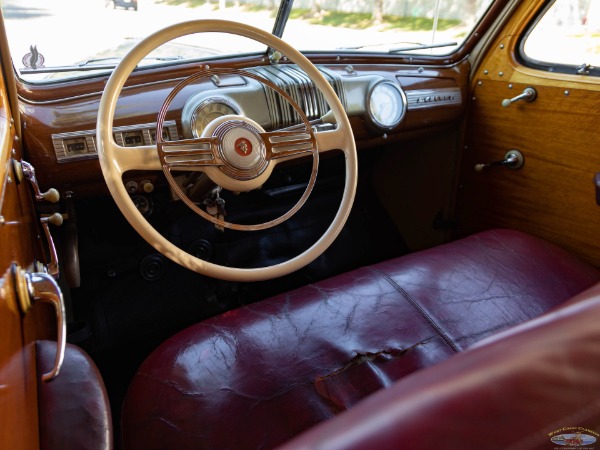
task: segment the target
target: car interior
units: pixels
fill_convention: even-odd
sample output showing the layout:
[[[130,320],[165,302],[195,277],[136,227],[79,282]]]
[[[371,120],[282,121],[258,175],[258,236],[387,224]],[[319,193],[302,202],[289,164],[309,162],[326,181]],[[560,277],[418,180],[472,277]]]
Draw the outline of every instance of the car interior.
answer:
[[[594,448],[600,440],[600,178],[600,39],[600,9],[593,0],[490,0],[374,2],[367,14],[353,2],[181,2],[173,0],[60,2],[1,1],[0,178],[0,449],[158,449],[509,449]],[[341,17],[373,20],[369,24],[323,25]],[[433,37],[421,37],[417,17],[433,25]],[[77,34],[91,56],[81,59]],[[391,18],[412,17],[406,29]],[[402,41],[380,45],[388,35]]]

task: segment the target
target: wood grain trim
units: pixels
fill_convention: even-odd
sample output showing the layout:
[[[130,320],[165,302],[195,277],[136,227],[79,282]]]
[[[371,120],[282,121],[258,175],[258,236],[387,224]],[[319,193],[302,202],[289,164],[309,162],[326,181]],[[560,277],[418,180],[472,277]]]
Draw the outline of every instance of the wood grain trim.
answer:
[[[23,116],[25,127],[24,144],[28,151],[27,159],[36,167],[38,179],[43,189],[54,187],[63,193],[67,190],[73,191],[80,197],[95,193],[104,195],[102,174],[97,159],[57,164],[52,143],[52,134],[94,129],[96,125],[97,110],[100,94],[83,97],[47,103],[25,103],[28,114]],[[354,67],[357,74],[379,75],[388,79],[398,81],[406,91],[433,88],[460,88],[462,100],[467,98],[468,79],[470,64],[467,59],[458,64],[446,67],[390,66],[383,67],[372,64]],[[384,144],[420,133],[427,134],[441,127],[456,123],[462,115],[466,104],[466,99],[461,105],[438,107],[409,111],[401,125],[393,132],[386,133],[368,127],[364,121],[352,120],[358,148],[368,148],[377,143]],[[131,85],[124,89],[116,114],[115,126],[131,125],[156,121],[156,115],[166,97],[175,84],[174,79],[141,85]],[[179,119],[184,99],[196,91],[185,92],[173,107],[173,113],[168,119]],[[345,71],[345,66],[336,64],[325,66],[330,70],[337,72],[342,76],[353,77]],[[197,85],[196,90],[216,89],[212,83]]]
[[[11,123],[4,78],[0,76],[0,218],[0,286],[0,448],[23,449],[39,449],[37,398],[37,385],[33,345],[25,339],[26,331],[22,319],[22,313],[19,308],[12,273],[12,264],[19,263],[25,266],[33,266],[33,254],[29,231],[32,216],[27,217],[32,211],[22,208],[20,203],[21,195],[12,173],[12,159],[16,154],[13,150],[15,131]]]
[[[533,82],[537,85],[560,87],[564,89],[578,88],[584,86],[589,90],[600,91],[600,83],[597,77],[590,77],[558,73],[553,73],[532,68],[522,65],[517,58],[519,40],[535,18],[539,10],[547,2],[543,0],[534,0],[530,2],[521,2],[518,8],[490,48],[488,53],[474,75],[473,80],[501,80],[512,83],[529,83]]]
[[[597,233],[600,228],[600,208],[595,201],[594,174],[600,171],[600,119],[598,112],[600,92],[583,89],[571,89],[569,95],[565,95],[563,87],[538,86],[538,99],[532,103],[514,104],[507,108],[501,106],[502,99],[508,97],[510,92],[519,92],[528,85],[508,83],[504,81],[478,80],[467,126],[469,130],[463,157],[457,214],[461,235],[493,227],[505,227],[523,230],[555,242],[595,265],[600,267],[600,240]],[[514,171],[504,168],[497,168],[476,172],[473,165],[502,159],[506,151],[519,148],[525,155],[525,164],[522,169]]]

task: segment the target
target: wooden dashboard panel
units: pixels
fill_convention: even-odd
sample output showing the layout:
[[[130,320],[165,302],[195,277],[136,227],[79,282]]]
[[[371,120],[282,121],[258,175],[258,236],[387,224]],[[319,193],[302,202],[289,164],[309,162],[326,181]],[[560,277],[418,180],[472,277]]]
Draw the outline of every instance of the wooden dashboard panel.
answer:
[[[73,191],[80,197],[105,192],[103,179],[97,159],[83,160],[58,164],[52,144],[52,134],[95,129],[98,106],[101,95],[96,86],[88,93],[77,91],[76,97],[64,98],[65,92],[70,92],[63,86],[61,93],[58,87],[53,100],[50,90],[46,89],[46,97],[42,100],[28,101],[22,100],[23,117],[25,121],[24,143],[29,160],[37,169],[39,181],[43,188],[56,187],[62,192]],[[464,113],[469,62],[463,62],[447,68],[426,68],[414,66],[384,66],[370,65],[352,66],[354,73],[348,71],[348,66],[327,65],[328,69],[347,77],[362,75],[377,75],[397,82],[404,90],[422,93],[425,98],[428,90],[451,89],[460,92],[459,104],[449,105],[438,104],[439,98],[426,98],[430,103],[425,107],[409,110],[402,124],[394,130],[387,132],[374,130],[360,117],[352,117],[352,124],[359,149],[380,145],[425,134],[442,127],[456,126]],[[145,77],[142,84],[132,84],[124,89],[119,102],[114,126],[124,126],[155,122],[157,113],[165,99],[180,78],[151,82]],[[183,100],[175,99],[172,116],[166,119],[178,120],[183,106]],[[200,89],[216,89],[208,81]]]

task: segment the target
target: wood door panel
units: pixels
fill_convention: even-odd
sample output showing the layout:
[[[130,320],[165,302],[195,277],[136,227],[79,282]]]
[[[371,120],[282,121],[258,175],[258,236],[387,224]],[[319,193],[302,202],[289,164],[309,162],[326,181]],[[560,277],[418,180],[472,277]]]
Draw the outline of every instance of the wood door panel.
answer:
[[[55,313],[46,305],[36,305],[24,316],[17,294],[13,266],[32,272],[37,270],[36,261],[43,260],[40,233],[29,184],[26,180],[19,181],[13,169],[13,160],[21,161],[22,151],[11,114],[4,78],[0,72],[0,344],[0,449],[33,450],[40,448],[38,401],[38,385],[34,343],[36,339],[47,339],[56,337]]]
[[[37,384],[35,368],[35,357],[32,343],[23,346],[22,319],[16,298],[11,294],[13,287],[9,281],[11,274],[7,272],[0,280],[0,289],[2,293],[0,300],[0,337],[2,344],[0,355],[0,431],[0,448],[7,449],[35,449],[39,448],[37,397]]]
[[[594,174],[600,171],[600,92],[583,89],[569,89],[562,86],[534,86],[538,93],[537,99],[530,103],[520,101],[506,108],[501,106],[502,100],[519,94],[529,84],[519,84],[496,80],[483,79],[476,81],[468,121],[458,197],[457,212],[459,231],[461,235],[492,227],[507,227],[523,230],[555,242],[600,267],[600,208],[595,201]],[[525,155],[525,164],[520,170],[511,170],[504,167],[487,168],[480,172],[474,170],[475,164],[500,160],[510,149],[518,149]]]
[[[25,340],[26,330],[16,294],[11,266],[16,263],[22,267],[33,267],[33,254],[31,244],[30,231],[32,212],[20,202],[22,186],[18,185],[14,179],[11,160],[13,135],[9,130],[9,121],[4,117],[0,117],[0,134],[2,138],[0,155],[4,170],[1,181],[2,185],[0,208],[0,216],[2,220],[0,227],[0,333],[0,419],[0,448],[21,449],[39,449],[37,398],[37,386],[33,340]]]

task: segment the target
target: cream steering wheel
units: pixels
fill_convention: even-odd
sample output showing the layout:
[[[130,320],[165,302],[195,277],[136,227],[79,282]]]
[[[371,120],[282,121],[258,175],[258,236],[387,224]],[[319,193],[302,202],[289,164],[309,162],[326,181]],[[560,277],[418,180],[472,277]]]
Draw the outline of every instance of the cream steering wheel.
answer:
[[[245,24],[218,20],[197,20],[177,24],[156,32],[139,42],[122,60],[109,78],[100,102],[97,123],[97,148],[102,172],[111,194],[122,213],[138,233],[159,252],[180,265],[207,276],[232,281],[256,281],[279,277],[300,269],[314,260],[328,248],[342,229],[350,212],[355,195],[357,179],[357,155],[351,126],[343,107],[333,89],[317,68],[303,55],[280,39],[268,33]],[[331,109],[336,126],[334,130],[314,132],[310,129],[305,116],[300,114],[306,126],[305,130],[292,136],[279,132],[265,132],[256,122],[241,116],[227,116],[217,119],[207,127],[211,132],[199,139],[163,143],[159,137],[156,145],[121,148],[114,140],[112,126],[118,98],[127,79],[142,59],[159,46],[181,36],[205,32],[221,32],[253,39],[280,52],[304,71],[323,95]],[[313,172],[305,194],[295,207],[275,222],[253,226],[245,226],[219,222],[229,228],[253,230],[275,225],[287,219],[302,206],[314,184],[318,153],[340,149],[345,155],[345,181],[344,192],[337,212],[329,227],[317,241],[302,253],[286,261],[270,266],[255,268],[240,268],[217,265],[193,256],[172,243],[155,230],[138,210],[125,188],[122,177],[125,172],[132,170],[163,170],[168,177],[173,168],[180,169],[177,157],[190,151],[197,156],[202,153],[203,166],[194,170],[202,170],[217,184],[231,190],[244,192],[257,188],[265,182],[278,162],[297,155],[300,150],[313,155]],[[157,121],[159,132],[164,118],[162,110]],[[297,106],[292,100],[292,106],[298,110]],[[253,159],[245,158],[247,152]],[[205,217],[202,210],[196,212]]]

